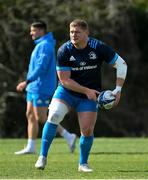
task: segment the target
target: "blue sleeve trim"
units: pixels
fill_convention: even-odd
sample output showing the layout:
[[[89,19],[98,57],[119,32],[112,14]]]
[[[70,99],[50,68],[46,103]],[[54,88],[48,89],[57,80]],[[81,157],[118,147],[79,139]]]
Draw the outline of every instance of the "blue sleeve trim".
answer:
[[[113,59],[108,63],[110,64],[114,64],[118,58],[118,54],[116,52],[115,55]]]
[[[71,71],[71,67],[61,67],[57,66],[56,69],[58,71]]]

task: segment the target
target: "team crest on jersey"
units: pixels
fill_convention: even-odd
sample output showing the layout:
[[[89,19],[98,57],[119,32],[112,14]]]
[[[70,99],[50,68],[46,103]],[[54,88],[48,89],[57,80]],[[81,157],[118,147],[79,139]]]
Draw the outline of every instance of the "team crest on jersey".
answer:
[[[76,60],[73,55],[72,57],[71,55],[70,60],[71,61],[75,61]]]
[[[96,54],[92,51],[89,53],[89,58],[93,60],[97,58]]]

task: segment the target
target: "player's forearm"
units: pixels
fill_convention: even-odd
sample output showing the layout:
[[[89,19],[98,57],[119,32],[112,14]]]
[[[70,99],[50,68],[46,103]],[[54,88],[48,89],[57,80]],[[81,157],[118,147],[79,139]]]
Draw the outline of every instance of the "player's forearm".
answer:
[[[116,86],[124,87],[123,86],[123,85],[125,81],[124,79],[120,78],[117,77],[116,82]]]
[[[86,94],[86,92],[88,88],[81,85],[75,81],[69,78],[70,79],[65,80],[61,82],[64,87],[66,87],[66,88],[76,92]]]
[[[117,94],[115,93],[120,92],[123,86],[124,82],[126,78],[127,70],[127,65],[125,61],[119,56],[118,57],[118,58],[115,63],[113,67],[116,68],[116,87],[113,91],[113,94]]]
[[[121,92],[121,90],[123,86],[125,80],[121,78],[117,78],[116,81],[116,87],[112,92],[113,94],[117,94],[117,92]]]

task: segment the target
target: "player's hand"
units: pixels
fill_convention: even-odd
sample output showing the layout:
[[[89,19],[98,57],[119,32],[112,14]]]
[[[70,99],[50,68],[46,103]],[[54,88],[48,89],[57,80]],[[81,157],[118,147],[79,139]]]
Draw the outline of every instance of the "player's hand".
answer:
[[[88,99],[96,101],[97,100],[97,96],[101,93],[100,92],[93,89],[90,89],[88,87],[85,93],[88,98]]]
[[[115,106],[117,106],[120,100],[121,95],[121,91],[122,87],[118,85],[116,85],[116,87],[112,92],[112,93],[115,97],[114,107]]]
[[[114,106],[117,106],[120,100],[121,95],[121,91],[118,91],[115,95],[114,93],[115,99]]]
[[[20,82],[16,87],[16,90],[20,92],[24,90],[27,84],[26,81],[22,81],[24,82]]]

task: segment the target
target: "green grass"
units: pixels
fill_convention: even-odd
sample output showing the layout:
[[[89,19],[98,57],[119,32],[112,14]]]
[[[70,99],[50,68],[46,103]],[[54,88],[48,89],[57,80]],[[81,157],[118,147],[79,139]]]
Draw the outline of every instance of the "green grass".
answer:
[[[21,149],[26,143],[26,139],[0,139],[0,179],[148,179],[148,138],[96,138],[92,149],[89,161],[90,166],[93,168],[94,172],[92,173],[79,173],[77,170],[79,155],[78,140],[77,143],[77,148],[74,154],[70,154],[68,147],[64,139],[60,138],[56,138],[53,143],[49,152],[48,159],[48,163],[45,170],[37,170],[33,167],[38,157],[39,150],[40,146],[40,140],[37,141],[37,155],[24,155],[20,156],[14,155],[14,152]]]

